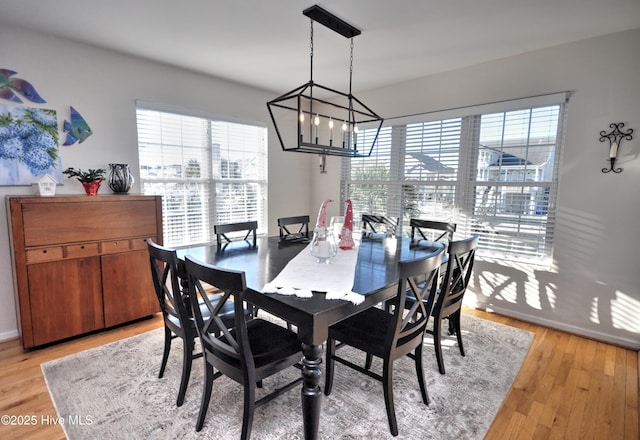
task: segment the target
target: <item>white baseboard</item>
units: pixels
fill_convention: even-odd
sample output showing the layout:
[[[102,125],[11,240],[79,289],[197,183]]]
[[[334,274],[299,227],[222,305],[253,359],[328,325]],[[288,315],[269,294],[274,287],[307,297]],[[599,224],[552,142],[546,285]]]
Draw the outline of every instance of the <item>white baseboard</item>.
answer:
[[[621,337],[616,337],[596,331],[562,323],[518,312],[508,309],[492,306],[489,310],[502,315],[515,318],[524,321],[563,331],[596,340],[624,347],[636,351],[640,351],[640,341],[633,339],[629,339]]]
[[[15,339],[19,337],[19,334],[17,330],[15,330],[13,331],[0,333],[0,342],[6,341],[8,340]]]

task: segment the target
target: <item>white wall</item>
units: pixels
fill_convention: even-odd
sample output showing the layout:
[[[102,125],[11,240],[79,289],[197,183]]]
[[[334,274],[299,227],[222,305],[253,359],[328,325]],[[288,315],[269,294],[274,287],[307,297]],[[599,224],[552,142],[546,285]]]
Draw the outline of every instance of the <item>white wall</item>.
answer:
[[[40,105],[24,104],[24,106],[57,109],[61,143],[66,137],[61,128],[64,114],[69,114],[68,106],[72,105],[85,117],[94,134],[81,144],[60,147],[63,169],[70,166],[78,168],[108,168],[108,163],[129,163],[137,178],[138,163],[135,105],[136,99],[166,104],[212,114],[228,116],[244,121],[268,122],[267,101],[278,95],[237,84],[83,45],[2,26],[0,30],[0,68],[10,69],[18,72],[17,76],[31,82],[48,103]],[[277,142],[274,130],[269,130],[269,234],[277,234],[276,217],[284,215],[310,212],[309,193],[309,169],[312,160],[308,155],[284,153]],[[17,336],[17,325],[12,280],[6,210],[4,199],[6,195],[32,194],[31,186],[0,186],[0,251],[0,340]],[[64,185],[58,187],[57,194],[84,193],[78,181],[65,179]],[[111,192],[104,184],[100,190],[101,194]],[[140,188],[137,182],[131,192],[139,192]],[[10,101],[0,99],[0,104],[9,105]]]
[[[569,106],[566,142],[560,175],[558,214],[554,247],[554,267],[538,268],[500,262],[480,261],[476,262],[474,292],[466,298],[472,304],[509,315],[635,348],[640,347],[640,144],[640,29],[530,53],[364,93],[357,96],[385,118],[562,91],[573,91]],[[600,170],[607,165],[608,144],[599,143],[599,131],[608,129],[611,122],[625,122],[625,128],[634,128],[633,141],[623,141],[618,164],[625,169],[621,174],[603,174]]]

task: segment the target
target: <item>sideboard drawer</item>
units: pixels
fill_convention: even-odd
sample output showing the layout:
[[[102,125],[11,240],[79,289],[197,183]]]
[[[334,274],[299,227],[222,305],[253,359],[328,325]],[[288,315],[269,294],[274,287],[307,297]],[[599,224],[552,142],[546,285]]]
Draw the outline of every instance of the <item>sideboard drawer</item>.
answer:
[[[65,247],[65,258],[77,258],[90,256],[94,256],[99,254],[98,243],[86,243],[84,244],[74,245],[70,245]]]
[[[131,245],[131,250],[144,250],[148,249],[147,239],[148,237],[146,238],[135,238],[130,240],[131,242],[130,247]],[[149,237],[155,242],[156,242],[156,237]]]
[[[26,263],[30,264],[46,262],[62,260],[63,258],[63,249],[60,245],[60,247],[55,247],[36,249],[28,250],[24,253],[26,253]]]
[[[100,249],[102,254],[109,254],[123,252],[130,250],[130,240],[126,239],[121,239],[123,240],[118,240],[104,241],[100,243]]]

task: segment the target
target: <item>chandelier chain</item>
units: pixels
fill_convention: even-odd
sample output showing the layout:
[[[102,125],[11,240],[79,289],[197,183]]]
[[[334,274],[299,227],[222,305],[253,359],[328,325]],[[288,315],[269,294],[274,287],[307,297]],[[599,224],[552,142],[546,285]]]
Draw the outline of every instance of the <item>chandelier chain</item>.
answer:
[[[353,51],[354,45],[353,38],[351,38],[350,43],[350,73],[354,72],[353,71]]]
[[[353,66],[353,53],[354,43],[353,36],[350,40],[350,56],[349,77],[349,95],[351,95],[352,91],[352,86]]]
[[[313,56],[313,51],[314,47],[313,40],[314,33],[313,28],[313,19],[311,19],[310,22],[310,54],[312,58]]]
[[[313,39],[314,35],[313,24],[314,20],[310,18],[310,78],[312,82],[313,80],[313,61],[314,43]]]

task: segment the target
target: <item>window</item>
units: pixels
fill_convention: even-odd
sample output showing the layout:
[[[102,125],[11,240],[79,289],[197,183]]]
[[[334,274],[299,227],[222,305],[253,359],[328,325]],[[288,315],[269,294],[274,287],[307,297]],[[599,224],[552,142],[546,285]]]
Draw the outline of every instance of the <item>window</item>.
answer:
[[[213,224],[258,220],[259,229],[266,227],[267,175],[267,131],[265,127],[228,122],[177,113],[145,108],[139,104],[137,111],[138,145],[140,164],[140,177],[143,194],[163,195],[163,215],[164,245],[172,247],[180,247],[215,242]]]
[[[456,222],[458,226],[456,236],[479,234],[481,238],[479,254],[499,258],[517,259],[547,265],[551,257],[555,219],[555,200],[557,191],[559,152],[563,129],[563,115],[566,99],[565,93],[459,110],[460,116],[447,112],[447,118],[436,119],[431,115],[402,120],[384,128],[370,158],[347,159],[343,161],[343,194],[353,200],[354,220],[358,221],[363,213],[401,217],[404,236],[408,234],[410,217]],[[494,111],[502,105],[510,110]]]

